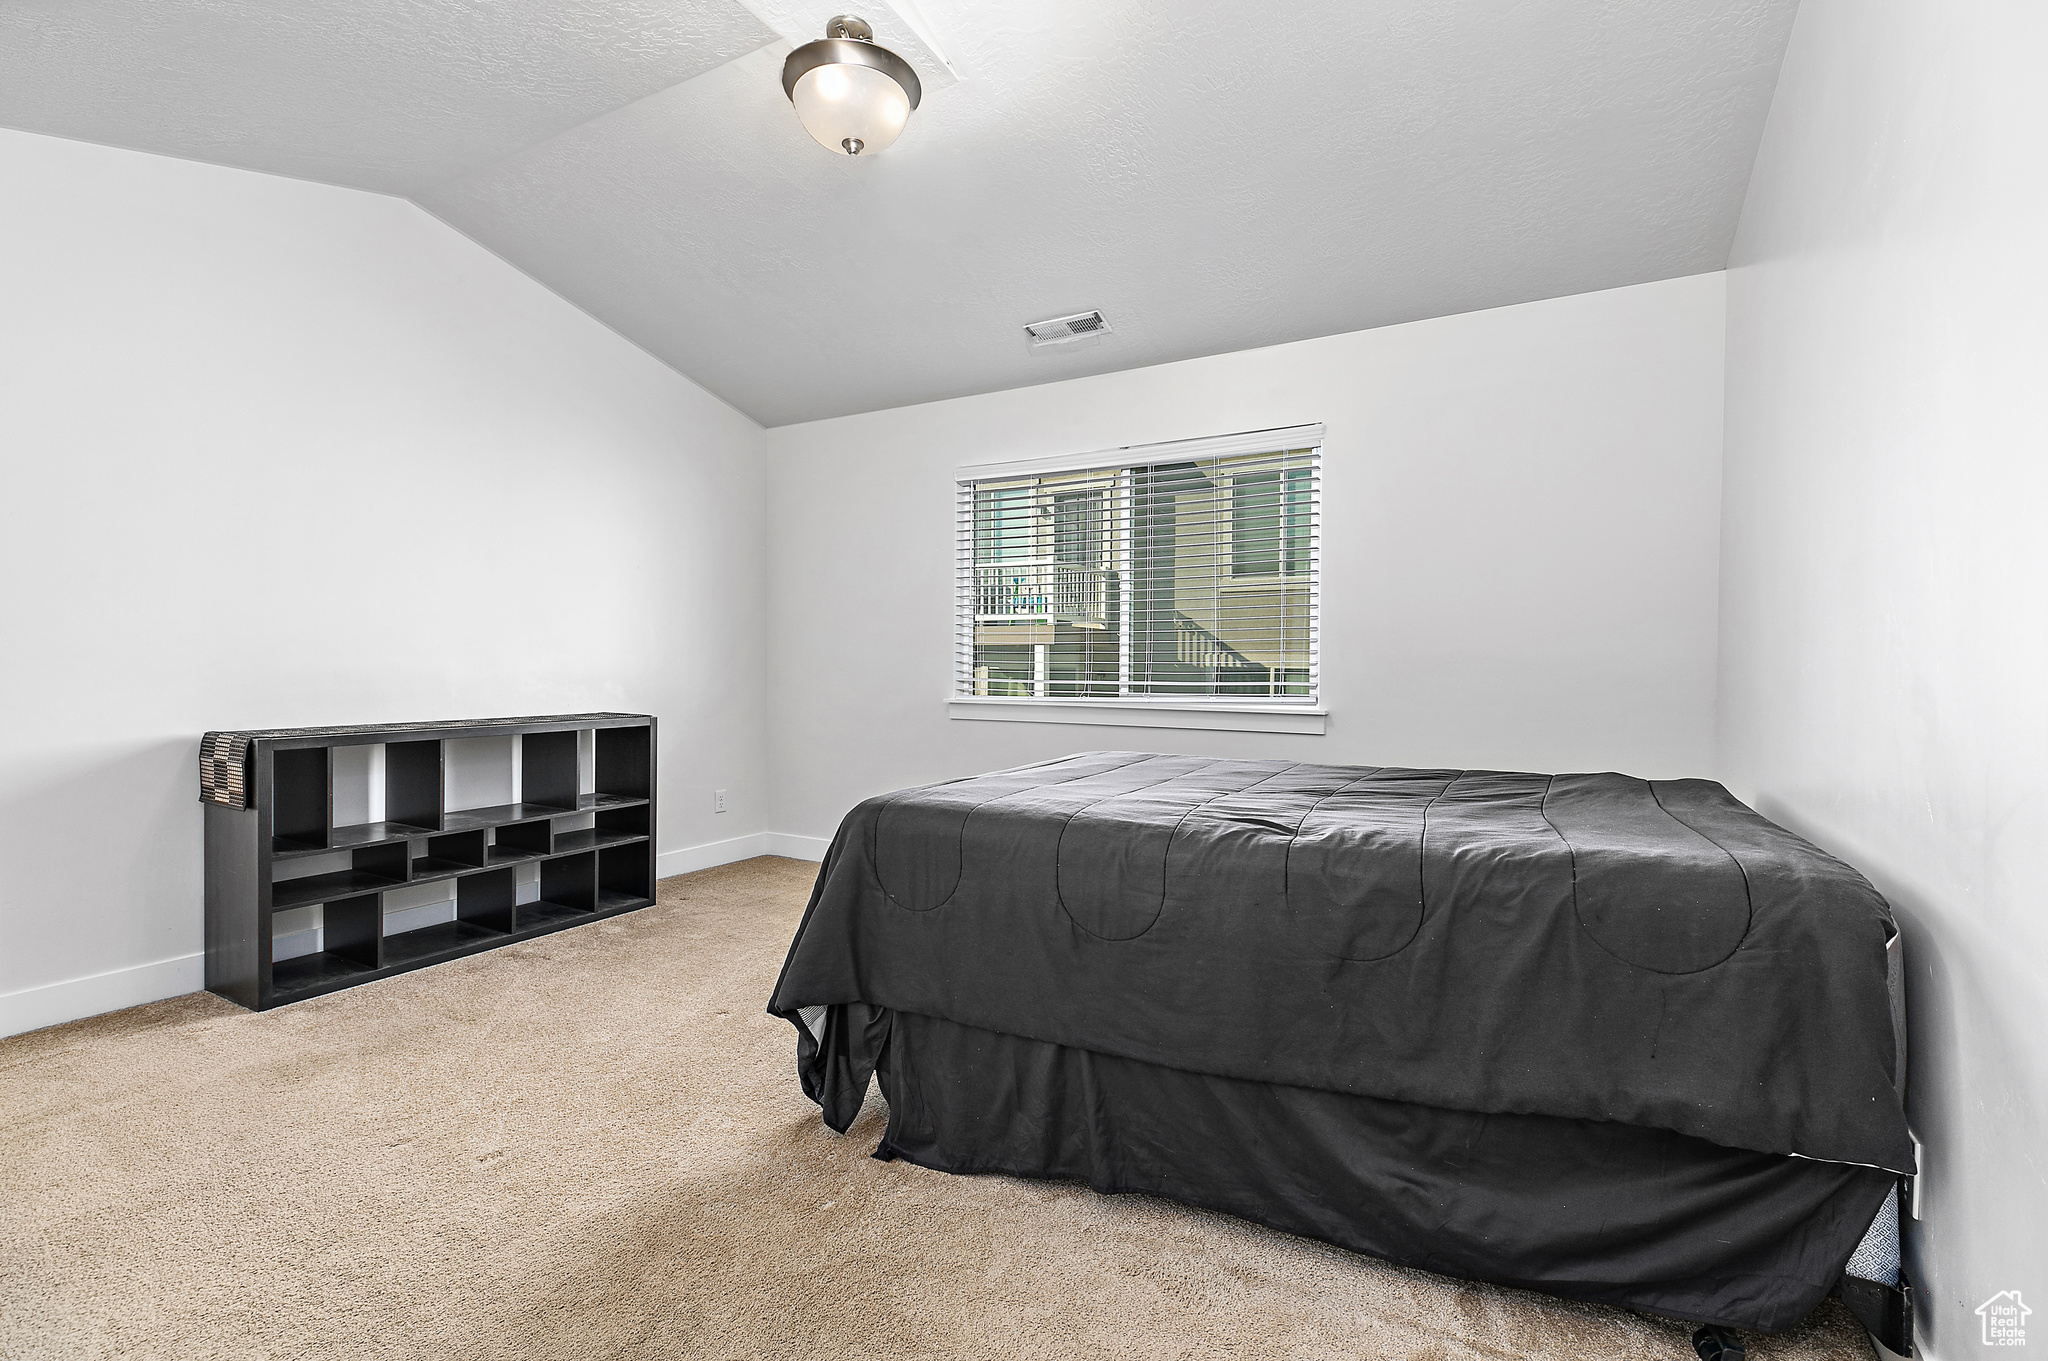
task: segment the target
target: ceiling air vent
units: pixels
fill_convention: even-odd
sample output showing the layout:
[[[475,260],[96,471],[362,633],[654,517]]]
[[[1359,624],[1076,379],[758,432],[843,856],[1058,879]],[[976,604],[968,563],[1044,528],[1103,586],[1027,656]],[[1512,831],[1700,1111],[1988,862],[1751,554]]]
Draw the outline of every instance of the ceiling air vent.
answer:
[[[1042,346],[1062,343],[1095,335],[1107,334],[1111,328],[1099,310],[1028,324],[1024,328],[1032,346]]]

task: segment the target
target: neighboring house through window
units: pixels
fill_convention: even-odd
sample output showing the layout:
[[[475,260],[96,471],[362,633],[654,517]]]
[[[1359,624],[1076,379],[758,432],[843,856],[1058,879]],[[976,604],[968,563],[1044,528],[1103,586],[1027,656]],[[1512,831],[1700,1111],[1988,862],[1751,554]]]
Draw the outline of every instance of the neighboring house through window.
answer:
[[[1231,478],[1231,570],[1233,577],[1299,574],[1306,571],[1310,503],[1312,490],[1311,470],[1304,467],[1239,474]]]
[[[1319,426],[1128,449],[1114,462],[1091,458],[1071,467],[1038,463],[967,469],[960,480],[961,564],[957,693],[964,696],[1077,700],[1313,703],[1318,683]]]

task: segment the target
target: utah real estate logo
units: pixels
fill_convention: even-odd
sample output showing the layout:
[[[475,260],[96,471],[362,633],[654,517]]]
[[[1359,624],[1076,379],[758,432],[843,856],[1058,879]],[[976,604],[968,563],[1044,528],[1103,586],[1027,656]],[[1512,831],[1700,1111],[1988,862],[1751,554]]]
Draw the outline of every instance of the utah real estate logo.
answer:
[[[2032,1311],[2023,1301],[2019,1290],[2008,1290],[1996,1294],[1975,1310],[1982,1320],[1984,1346],[2021,1347],[2026,1346],[2025,1321]]]

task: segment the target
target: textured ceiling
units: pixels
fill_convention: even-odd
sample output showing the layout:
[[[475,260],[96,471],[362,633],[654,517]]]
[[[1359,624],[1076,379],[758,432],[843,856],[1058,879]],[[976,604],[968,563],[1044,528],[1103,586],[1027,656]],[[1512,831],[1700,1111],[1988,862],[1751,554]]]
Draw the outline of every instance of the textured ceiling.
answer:
[[[0,125],[410,196],[757,48],[777,35],[734,0],[175,0],[8,0],[0,5]]]
[[[1214,0],[921,0],[860,8],[927,78],[926,100],[898,144],[872,159],[833,158],[802,134],[776,80],[781,56],[835,7],[801,0],[355,0],[340,6],[212,0],[33,0],[0,8],[0,124],[405,193],[766,424],[786,423],[1719,269],[1724,264],[1797,0],[1303,0],[1257,7]],[[1023,343],[1023,322],[1093,307],[1108,314],[1114,334],[1035,353]]]

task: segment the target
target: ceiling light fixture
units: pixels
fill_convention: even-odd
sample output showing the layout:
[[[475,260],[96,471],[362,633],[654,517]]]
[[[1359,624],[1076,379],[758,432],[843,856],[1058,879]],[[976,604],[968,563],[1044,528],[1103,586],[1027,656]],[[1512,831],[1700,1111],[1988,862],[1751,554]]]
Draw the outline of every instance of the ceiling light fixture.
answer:
[[[911,66],[895,53],[875,44],[869,23],[852,15],[840,15],[826,25],[826,37],[794,49],[785,61],[781,82],[807,132],[826,149],[853,157],[882,151],[896,140],[921,98],[920,81]]]

